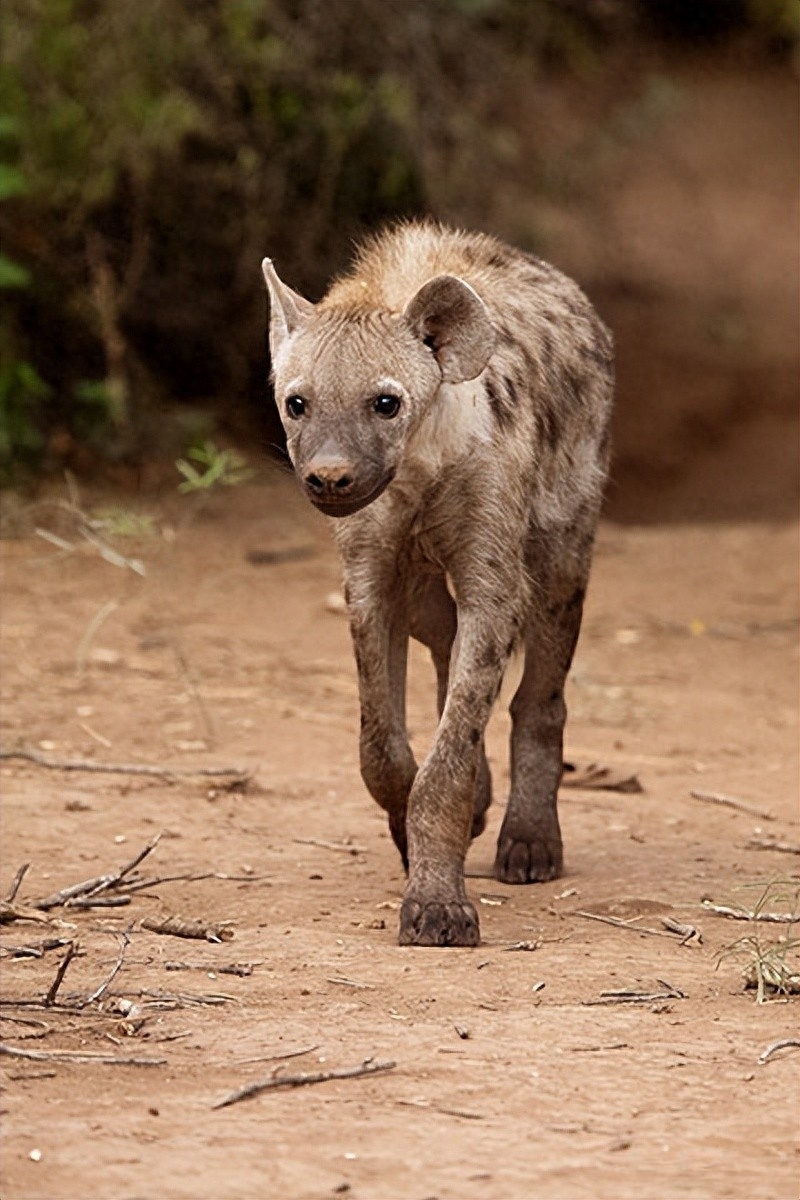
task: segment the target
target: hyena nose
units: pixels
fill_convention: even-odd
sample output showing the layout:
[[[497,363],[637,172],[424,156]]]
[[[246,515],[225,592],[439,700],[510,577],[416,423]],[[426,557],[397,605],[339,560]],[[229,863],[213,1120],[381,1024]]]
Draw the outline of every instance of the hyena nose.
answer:
[[[309,465],[304,475],[304,481],[309,490],[317,497],[321,499],[327,497],[334,498],[347,496],[352,490],[354,483],[353,474],[350,465],[340,460],[316,460]]]

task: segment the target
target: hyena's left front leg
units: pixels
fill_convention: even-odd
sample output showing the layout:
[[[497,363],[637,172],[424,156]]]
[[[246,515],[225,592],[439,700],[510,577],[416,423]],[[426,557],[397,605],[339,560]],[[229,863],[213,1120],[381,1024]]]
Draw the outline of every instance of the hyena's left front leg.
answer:
[[[515,639],[516,625],[511,618],[496,618],[489,623],[481,609],[460,609],[458,635],[446,701],[433,747],[418,772],[409,796],[406,822],[409,858],[409,881],[401,910],[399,938],[401,944],[475,946],[479,941],[479,924],[476,910],[467,897],[462,869],[472,830],[475,783],[481,760],[484,731]]]

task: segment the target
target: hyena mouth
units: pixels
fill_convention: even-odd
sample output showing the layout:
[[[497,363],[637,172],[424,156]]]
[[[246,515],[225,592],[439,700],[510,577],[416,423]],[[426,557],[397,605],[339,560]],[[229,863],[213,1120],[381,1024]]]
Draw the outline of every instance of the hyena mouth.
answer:
[[[377,486],[368,493],[358,496],[350,494],[340,500],[321,500],[309,495],[309,498],[316,508],[326,516],[337,518],[350,516],[368,506],[382,494],[394,477],[394,471],[392,471],[379,482]]]

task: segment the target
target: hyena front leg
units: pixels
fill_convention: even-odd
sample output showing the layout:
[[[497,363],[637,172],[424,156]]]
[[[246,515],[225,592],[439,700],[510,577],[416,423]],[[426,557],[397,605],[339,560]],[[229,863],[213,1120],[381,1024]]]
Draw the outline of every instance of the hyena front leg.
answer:
[[[387,813],[391,835],[407,868],[406,808],[409,794],[417,771],[417,765],[408,742],[405,714],[405,694],[408,636],[408,617],[404,603],[396,594],[392,600],[370,594],[360,595],[351,584],[347,589],[351,633],[357,667],[361,716],[360,745],[360,763],[362,778],[372,796]]]
[[[466,896],[463,868],[472,828],[475,787],[481,759],[481,742],[514,640],[516,624],[494,604],[495,619],[489,623],[482,608],[458,611],[459,629],[444,708],[433,747],[418,772],[409,797],[406,823],[409,853],[409,882],[400,912],[400,944],[473,946],[480,940],[477,912]]]
[[[495,867],[498,880],[507,883],[523,883],[553,879],[560,875],[563,863],[562,842],[557,811],[557,792],[563,769],[563,732],[566,715],[564,687],[580,628],[585,587],[585,576],[554,593],[549,589],[545,600],[540,600],[529,619],[525,637],[525,659],[522,679],[510,707],[513,725],[511,741],[511,793],[499,837]]]
[[[438,714],[441,719],[447,697],[451,663],[457,632],[457,611],[455,602],[449,592],[442,574],[426,574],[419,579],[412,593],[410,604],[410,634],[429,649],[437,677],[437,702]],[[478,769],[475,783],[471,837],[476,838],[485,828],[487,811],[492,800],[492,782],[483,739],[481,737]]]

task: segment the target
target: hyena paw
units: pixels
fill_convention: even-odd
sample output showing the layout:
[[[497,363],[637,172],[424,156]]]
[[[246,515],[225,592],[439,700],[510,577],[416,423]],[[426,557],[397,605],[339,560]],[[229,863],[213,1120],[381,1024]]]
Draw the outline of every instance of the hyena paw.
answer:
[[[477,946],[480,940],[479,923],[475,908],[468,901],[440,902],[434,901],[426,902],[409,897],[402,902],[398,943],[404,945],[437,946]]]
[[[561,835],[557,819],[546,828],[540,828],[532,835],[516,834],[501,828],[495,863],[495,874],[499,881],[510,884],[522,884],[551,880],[560,876],[563,868],[563,852]]]

